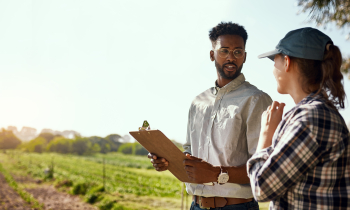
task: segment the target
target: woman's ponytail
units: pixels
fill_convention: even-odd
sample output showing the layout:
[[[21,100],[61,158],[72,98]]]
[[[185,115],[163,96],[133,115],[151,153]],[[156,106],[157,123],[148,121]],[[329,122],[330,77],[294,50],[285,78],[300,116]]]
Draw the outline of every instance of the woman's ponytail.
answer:
[[[340,70],[342,63],[342,56],[340,51],[338,47],[329,43],[325,52],[324,57],[321,63],[322,76],[322,80],[320,86],[320,90],[324,90],[327,93],[329,102],[331,102],[336,109],[344,108],[345,93],[342,81],[343,80],[343,76]]]
[[[345,94],[343,84],[342,85],[343,76],[340,70],[342,62],[342,56],[340,51],[338,47],[329,43],[326,48],[324,53],[324,57],[322,61],[290,57],[292,61],[298,65],[301,75],[300,81],[303,89],[306,93],[310,93],[314,91],[315,86],[318,90],[316,94],[322,93],[327,100],[327,104],[334,108],[338,109],[344,107]]]

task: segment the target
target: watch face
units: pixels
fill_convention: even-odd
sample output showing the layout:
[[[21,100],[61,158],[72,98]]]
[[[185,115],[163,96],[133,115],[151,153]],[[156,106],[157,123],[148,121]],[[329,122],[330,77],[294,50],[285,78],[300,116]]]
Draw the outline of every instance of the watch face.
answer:
[[[221,173],[218,178],[218,183],[227,183],[227,182],[229,179],[229,175],[226,173]]]

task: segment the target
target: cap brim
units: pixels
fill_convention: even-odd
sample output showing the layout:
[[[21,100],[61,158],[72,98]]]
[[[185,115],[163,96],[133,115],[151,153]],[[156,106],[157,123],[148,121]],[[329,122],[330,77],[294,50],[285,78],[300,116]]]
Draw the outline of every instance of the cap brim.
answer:
[[[266,57],[272,60],[273,62],[274,60],[275,55],[282,53],[277,49],[275,49],[275,50],[264,53],[258,56],[259,59],[263,58],[267,58]]]

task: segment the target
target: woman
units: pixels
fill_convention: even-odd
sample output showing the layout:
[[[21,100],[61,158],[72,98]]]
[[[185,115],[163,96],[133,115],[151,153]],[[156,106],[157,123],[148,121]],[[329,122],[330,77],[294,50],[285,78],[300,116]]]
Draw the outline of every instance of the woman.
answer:
[[[269,209],[350,209],[350,154],[349,133],[346,124],[337,109],[344,108],[345,93],[342,83],[343,76],[340,71],[342,60],[341,54],[339,49],[328,36],[316,29],[310,28],[303,28],[289,32],[278,44],[275,50],[258,56],[260,58],[267,57],[275,61],[273,73],[277,82],[277,91],[282,94],[289,94],[293,99],[296,105],[282,117],[284,104],[274,101],[262,115],[261,130],[256,152],[247,163],[247,168],[251,183],[254,196],[256,200],[262,202],[271,201]]]

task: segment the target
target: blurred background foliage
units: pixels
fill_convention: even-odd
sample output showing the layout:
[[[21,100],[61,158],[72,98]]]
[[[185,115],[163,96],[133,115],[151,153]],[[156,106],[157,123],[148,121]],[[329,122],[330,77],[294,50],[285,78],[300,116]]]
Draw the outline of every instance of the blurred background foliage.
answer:
[[[334,24],[340,29],[347,33],[346,39],[349,40],[350,36],[350,0],[298,0],[298,5],[302,8],[300,12],[303,13],[309,13],[310,21],[316,21],[317,25],[326,28],[330,25]],[[350,79],[350,59],[349,55],[343,55],[343,64],[341,69],[344,74]]]
[[[37,153],[49,152],[53,152],[63,154],[89,155],[97,153],[105,154],[111,152],[119,152],[124,154],[137,155],[147,155],[148,151],[141,145],[137,142],[132,143],[126,142],[121,141],[121,136],[117,134],[111,134],[105,137],[100,137],[96,136],[86,137],[77,136],[73,139],[69,139],[59,135],[54,135],[50,133],[42,133],[37,137],[27,142],[23,142],[16,137],[12,132],[3,128],[0,133],[0,149],[18,149],[24,152]],[[183,152],[182,144],[172,140],[173,143]]]

